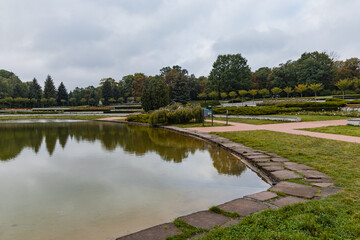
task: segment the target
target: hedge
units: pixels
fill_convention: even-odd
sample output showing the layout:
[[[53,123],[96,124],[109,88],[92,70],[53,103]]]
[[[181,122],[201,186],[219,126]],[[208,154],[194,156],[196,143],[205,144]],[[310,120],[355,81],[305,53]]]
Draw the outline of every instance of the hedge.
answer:
[[[281,113],[290,112],[294,112],[301,111],[301,108],[289,108],[273,106],[264,106],[262,107],[225,107],[213,108],[213,114],[226,114],[226,110],[228,110],[228,114],[231,115],[268,115]]]
[[[191,106],[183,107],[180,105],[176,104],[168,107],[157,110],[151,113],[149,118],[149,122],[150,126],[169,124],[182,124],[190,122],[192,120],[199,123],[203,121],[203,109],[199,106]]]
[[[135,114],[137,115],[132,115],[128,116],[125,120],[129,122],[135,122],[144,123],[148,123],[149,121],[149,114]]]

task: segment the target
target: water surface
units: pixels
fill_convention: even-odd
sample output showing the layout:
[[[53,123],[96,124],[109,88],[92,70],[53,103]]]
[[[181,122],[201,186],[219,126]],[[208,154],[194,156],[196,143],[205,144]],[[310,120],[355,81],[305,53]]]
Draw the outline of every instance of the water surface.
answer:
[[[232,155],[219,148],[199,140],[163,130],[117,124],[86,121],[70,121],[39,120],[35,121],[0,121],[0,239],[18,240],[110,239],[158,224],[171,221],[177,217],[256,192],[267,189],[268,185]]]

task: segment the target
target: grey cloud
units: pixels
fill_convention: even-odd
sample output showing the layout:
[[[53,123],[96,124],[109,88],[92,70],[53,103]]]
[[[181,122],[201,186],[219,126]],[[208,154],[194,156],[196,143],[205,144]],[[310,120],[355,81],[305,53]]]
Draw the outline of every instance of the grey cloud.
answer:
[[[342,2],[331,0],[324,1],[296,0],[253,1],[249,0],[234,1],[230,0],[219,1],[213,0],[120,0],[80,0],[76,1],[70,0],[53,1],[39,0],[28,1],[20,0],[0,1],[0,32],[0,67],[13,71],[26,80],[36,77],[41,81],[48,74],[52,75],[57,85],[62,80],[69,90],[77,86],[97,85],[102,77],[113,77],[118,80],[124,75],[140,72],[150,75],[158,74],[160,67],[178,64],[199,76],[208,74],[218,54],[240,53],[248,59],[248,63],[253,70],[263,66],[273,67],[290,59],[296,60],[304,51],[336,51],[343,59],[351,57],[360,57],[360,33],[356,28],[360,23],[359,11],[360,2],[353,0]]]

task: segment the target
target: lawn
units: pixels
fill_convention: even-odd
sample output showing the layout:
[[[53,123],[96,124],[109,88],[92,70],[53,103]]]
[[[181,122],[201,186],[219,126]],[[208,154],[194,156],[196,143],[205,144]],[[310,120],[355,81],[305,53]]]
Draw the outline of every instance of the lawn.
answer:
[[[276,210],[268,210],[247,217],[239,224],[232,227],[221,229],[215,229],[201,239],[324,239],[360,239],[360,149],[359,144],[314,138],[305,136],[299,136],[282,133],[277,133],[269,131],[247,131],[245,132],[233,132],[219,133],[219,135],[253,148],[275,153],[287,158],[292,161],[306,164],[333,177],[336,180],[335,185],[344,187],[344,190],[337,194],[333,195],[321,200],[313,200],[306,203],[289,206]]]
[[[344,125],[346,126],[341,125],[343,126],[337,126],[321,127],[317,128],[301,129],[302,130],[310,131],[315,132],[327,133],[334,134],[346,135],[351,136],[360,137],[360,127],[358,126]]]
[[[231,122],[241,123],[257,125],[270,124],[286,123],[286,121],[280,121],[266,120],[254,119],[250,119],[232,118],[228,118],[228,121]],[[213,119],[215,120],[226,121],[226,118],[223,118],[217,117]]]

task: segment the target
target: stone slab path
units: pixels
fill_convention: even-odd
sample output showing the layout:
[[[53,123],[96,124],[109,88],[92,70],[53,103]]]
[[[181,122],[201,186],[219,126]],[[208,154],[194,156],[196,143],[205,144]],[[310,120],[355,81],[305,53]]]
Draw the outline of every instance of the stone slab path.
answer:
[[[344,120],[336,120],[320,121],[298,122],[274,124],[254,125],[241,123],[229,122],[230,126],[208,127],[204,128],[202,127],[192,128],[188,128],[196,131],[209,133],[210,132],[225,132],[244,131],[265,130],[286,133],[314,137],[318,138],[336,140],[355,143],[360,143],[360,137],[347,136],[343,135],[314,132],[313,132],[298,129],[323,127],[332,126],[347,125],[347,119]],[[221,123],[225,123],[224,121],[220,121],[214,120],[214,122]]]
[[[240,222],[243,217],[268,209],[275,209],[292,204],[301,203],[315,199],[321,199],[331,194],[335,194],[342,189],[333,185],[334,180],[327,175],[317,171],[311,167],[303,164],[297,164],[275,154],[253,149],[219,136],[199,131],[169,126],[161,127],[161,128],[196,137],[208,141],[221,147],[245,160],[254,171],[266,178],[268,182],[272,185],[268,190],[246,196],[216,206],[226,212],[237,213],[239,217],[231,218],[227,216],[207,210],[196,212],[179,218],[188,224],[199,229],[206,229],[210,230],[214,227],[226,227],[234,225]],[[119,238],[116,240],[165,239],[169,236],[182,234],[181,230],[176,227],[173,223],[166,223],[128,235]],[[287,181],[287,179],[297,179],[307,184],[306,185]],[[206,231],[192,236],[190,239],[196,238],[205,235]]]

